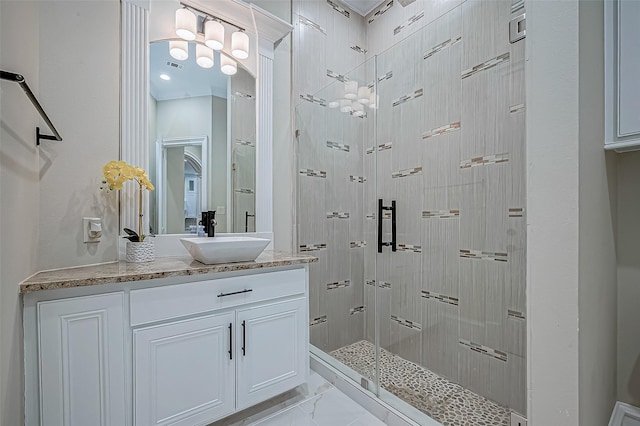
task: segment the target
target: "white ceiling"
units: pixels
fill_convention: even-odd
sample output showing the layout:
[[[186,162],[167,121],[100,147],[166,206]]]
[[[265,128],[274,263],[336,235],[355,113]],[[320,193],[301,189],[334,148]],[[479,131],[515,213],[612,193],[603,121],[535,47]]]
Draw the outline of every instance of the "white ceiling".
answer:
[[[360,15],[365,16],[372,11],[379,5],[386,0],[341,0],[349,7]]]
[[[220,71],[220,59],[219,54],[215,52],[214,67],[207,69],[202,68],[195,63],[195,43],[189,43],[189,57],[183,61],[179,61],[169,56],[168,42],[159,42],[150,44],[150,92],[152,97],[158,101],[165,100],[199,96],[215,96],[227,99],[227,91],[228,77]],[[172,79],[168,81],[160,79],[160,75],[164,73]],[[180,65],[181,69],[168,65],[167,62]]]

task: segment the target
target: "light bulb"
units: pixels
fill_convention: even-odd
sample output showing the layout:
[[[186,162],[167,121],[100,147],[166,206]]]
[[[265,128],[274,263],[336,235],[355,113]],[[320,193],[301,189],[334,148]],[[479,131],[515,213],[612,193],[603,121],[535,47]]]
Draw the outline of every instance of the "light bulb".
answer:
[[[237,66],[236,62],[232,59],[225,55],[221,54],[221,72],[227,75],[234,75],[237,71]]]
[[[352,100],[357,98],[358,86],[358,85],[357,81],[348,81],[346,82],[345,83],[345,93],[344,97],[347,99],[352,99]]]
[[[358,97],[357,95],[358,102],[364,105],[368,104],[370,101],[370,96],[371,92],[368,86],[363,86],[358,89]]]
[[[169,42],[169,52],[172,57],[178,60],[184,60],[188,58],[188,44],[186,41],[178,40],[174,40]]]
[[[219,22],[212,20],[208,20],[205,24],[205,44],[210,48],[214,50],[222,50],[224,46],[224,36],[225,30],[223,25]]]
[[[200,44],[196,44],[196,61],[199,66],[203,68],[211,68],[214,64],[214,51],[206,46]]]
[[[180,9],[176,10],[175,17],[175,31],[177,36],[185,40],[190,41],[195,40],[196,36],[197,29],[197,19],[196,15],[189,10],[185,8]]]
[[[347,113],[352,111],[353,110],[352,105],[352,101],[348,99],[341,99],[340,102],[340,111],[343,112]]]
[[[232,34],[232,41],[231,52],[233,56],[239,59],[244,59],[248,58],[249,54],[249,38],[247,34],[241,31],[237,31]]]

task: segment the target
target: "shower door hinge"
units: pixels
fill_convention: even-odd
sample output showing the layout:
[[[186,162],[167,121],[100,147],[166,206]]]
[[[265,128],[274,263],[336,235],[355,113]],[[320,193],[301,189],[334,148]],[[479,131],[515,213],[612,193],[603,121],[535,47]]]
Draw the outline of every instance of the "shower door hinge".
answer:
[[[526,13],[521,13],[523,14],[518,15],[511,19],[509,23],[509,39],[512,44],[526,37]]]

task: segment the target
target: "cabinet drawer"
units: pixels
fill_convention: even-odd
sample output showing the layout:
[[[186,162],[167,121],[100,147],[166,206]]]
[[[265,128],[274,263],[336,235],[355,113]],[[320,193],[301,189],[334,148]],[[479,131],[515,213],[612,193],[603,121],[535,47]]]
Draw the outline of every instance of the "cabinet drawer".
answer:
[[[130,296],[130,317],[132,326],[206,312],[219,309],[304,293],[306,280],[306,269],[296,269],[251,275],[217,279],[131,291]]]

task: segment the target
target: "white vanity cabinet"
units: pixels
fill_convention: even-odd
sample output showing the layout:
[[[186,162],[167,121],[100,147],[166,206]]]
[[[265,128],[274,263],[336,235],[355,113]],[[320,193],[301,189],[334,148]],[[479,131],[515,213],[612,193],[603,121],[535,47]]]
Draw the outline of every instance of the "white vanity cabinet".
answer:
[[[640,2],[636,0],[609,0],[604,2],[605,14],[605,148],[621,152],[636,150],[640,150],[640,70],[640,27],[637,23],[640,19]]]
[[[24,301],[26,410],[26,425],[75,425],[136,426],[170,425],[191,426],[208,424],[294,388],[306,381],[308,369],[308,268],[304,266],[296,268],[232,273],[182,279],[173,278],[90,287],[83,287],[26,294]],[[110,293],[86,294],[100,291],[101,286]]]
[[[41,425],[125,425],[127,416],[125,405],[125,331],[123,314],[124,294],[119,292],[107,294],[41,302],[37,303],[37,331],[39,350]]]

